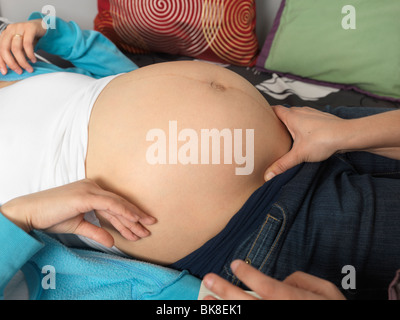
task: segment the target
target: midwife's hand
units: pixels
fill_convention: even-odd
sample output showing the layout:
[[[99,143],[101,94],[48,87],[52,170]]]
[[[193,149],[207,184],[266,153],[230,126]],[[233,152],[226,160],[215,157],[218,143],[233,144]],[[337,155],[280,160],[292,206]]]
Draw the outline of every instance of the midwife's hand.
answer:
[[[12,70],[19,74],[23,72],[22,68],[29,72],[34,72],[32,67],[27,60],[28,57],[33,64],[37,61],[34,53],[34,48],[38,40],[45,35],[46,31],[42,26],[42,19],[37,19],[26,22],[10,24],[0,35],[0,71],[3,75],[7,74],[7,66]]]
[[[342,140],[341,132],[342,132],[347,120],[342,119],[328,113],[323,112],[307,107],[297,107],[287,108],[279,105],[272,107],[275,113],[281,121],[285,124],[293,139],[293,145],[290,151],[270,166],[264,174],[265,180],[269,180],[276,176],[301,163],[306,162],[317,162],[325,160],[335,153],[339,151],[344,144]]]
[[[8,219],[27,232],[36,229],[54,233],[72,233],[88,237],[110,248],[114,243],[114,239],[107,231],[84,220],[84,213],[94,210],[110,222],[126,239],[135,241],[150,234],[143,226],[154,224],[157,220],[143,212],[134,205],[117,195],[102,189],[92,181],[87,179],[59,187],[24,196],[9,201],[0,208],[1,213]]]
[[[283,281],[279,281],[268,276],[242,261],[236,260],[231,265],[233,273],[249,288],[257,294],[262,300],[343,300],[345,298],[336,286],[330,282],[303,272],[296,272],[292,274]],[[221,298],[227,300],[257,300],[255,296],[251,295],[240,288],[214,274],[207,274],[204,279],[205,286]],[[215,300],[214,296],[206,296],[205,300]]]

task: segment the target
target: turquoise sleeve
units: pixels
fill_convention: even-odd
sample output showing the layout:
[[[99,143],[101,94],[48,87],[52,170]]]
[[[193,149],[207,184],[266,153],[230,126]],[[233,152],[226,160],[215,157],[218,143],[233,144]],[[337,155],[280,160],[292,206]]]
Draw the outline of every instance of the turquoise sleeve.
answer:
[[[183,271],[174,283],[166,287],[160,292],[156,295],[147,298],[154,300],[197,300],[198,298],[201,284],[201,280],[191,275],[187,271]]]
[[[0,288],[0,299],[3,300],[3,296],[4,290],[8,283],[12,278],[32,256],[40,250],[44,245],[40,242],[14,224],[6,218],[0,213]]]
[[[37,43],[35,50],[42,50],[51,54],[56,55],[72,63],[76,67],[88,71],[96,78],[132,71],[139,67],[128,58],[107,38],[99,32],[92,30],[81,30],[79,26],[73,21],[67,22],[55,16],[55,28],[48,28],[45,35]],[[41,13],[35,12],[30,15],[28,20],[41,19],[46,16]]]

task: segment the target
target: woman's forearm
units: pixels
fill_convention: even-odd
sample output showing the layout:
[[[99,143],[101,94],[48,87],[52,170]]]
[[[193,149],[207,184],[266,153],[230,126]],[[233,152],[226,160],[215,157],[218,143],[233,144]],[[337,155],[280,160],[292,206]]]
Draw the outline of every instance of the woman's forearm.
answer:
[[[40,49],[46,52],[60,57],[70,62],[76,67],[90,72],[93,77],[98,78],[121,73],[129,72],[139,68],[128,58],[107,38],[99,32],[91,30],[83,30],[73,21],[68,22],[56,16],[55,21],[55,28],[48,28],[44,36],[40,38],[36,46],[37,51]],[[39,12],[35,12],[30,15],[29,20],[42,19],[46,16]]]
[[[357,119],[347,120],[344,122],[342,127],[343,131],[337,133],[340,134],[341,138],[338,142],[338,149],[340,152],[359,151],[364,151],[369,152],[394,159],[400,160],[400,110],[392,111]]]
[[[292,148],[289,152],[269,166],[265,172],[264,177],[267,181],[293,167],[304,162],[317,162],[326,160],[335,153],[343,153],[357,151],[364,151],[376,154],[390,158],[400,160],[400,110],[391,111],[385,112],[370,116],[352,119],[344,118],[339,116],[307,107],[296,107],[288,108],[280,105],[274,107],[275,113],[278,117],[285,125],[291,134],[293,141]]]

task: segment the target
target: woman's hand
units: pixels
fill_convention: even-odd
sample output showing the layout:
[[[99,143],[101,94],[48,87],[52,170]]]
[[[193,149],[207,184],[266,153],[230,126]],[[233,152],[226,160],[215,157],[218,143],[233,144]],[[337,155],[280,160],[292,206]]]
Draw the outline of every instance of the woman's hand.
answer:
[[[155,218],[151,217],[123,198],[113,193],[104,190],[91,180],[86,179],[80,181],[55,188],[31,194],[14,199],[4,204],[0,209],[4,216],[24,230],[29,232],[33,229],[43,230],[54,233],[72,233],[88,237],[110,248],[114,243],[114,239],[107,231],[84,220],[84,214],[93,210],[108,220],[126,239],[134,241],[151,234],[143,225],[150,225],[156,222]]]
[[[345,298],[335,285],[330,282],[302,272],[295,272],[288,277],[282,282],[274,279],[262,273],[244,262],[240,260],[235,260],[231,265],[232,272],[249,288],[257,294],[261,299],[270,300],[344,300]],[[225,280],[214,274],[207,274],[204,279],[205,286],[221,298],[227,300],[256,300],[257,298]],[[216,300],[211,296],[206,296],[205,300]]]
[[[42,19],[37,19],[26,22],[11,24],[0,34],[0,71],[3,75],[7,74],[7,66],[14,71],[19,74],[23,73],[22,68],[29,72],[34,72],[32,67],[27,60],[28,57],[33,64],[37,61],[34,53],[34,48],[38,40],[45,35],[46,31],[42,26]]]
[[[267,181],[278,175],[299,164],[305,162],[317,162],[325,160],[335,153],[339,151],[342,145],[341,134],[343,128],[346,124],[346,120],[337,117],[331,114],[323,112],[307,107],[297,107],[287,108],[279,105],[272,107],[278,118],[285,124],[293,139],[293,145],[290,151],[270,166],[266,171],[264,176]]]

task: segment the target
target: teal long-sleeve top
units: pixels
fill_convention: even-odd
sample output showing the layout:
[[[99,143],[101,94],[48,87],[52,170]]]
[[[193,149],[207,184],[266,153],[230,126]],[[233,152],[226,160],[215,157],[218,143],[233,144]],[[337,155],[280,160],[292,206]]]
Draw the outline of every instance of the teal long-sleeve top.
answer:
[[[112,42],[99,32],[91,30],[81,30],[79,26],[73,21],[67,22],[57,17],[55,18],[55,28],[48,28],[44,36],[38,42],[35,47],[35,51],[42,50],[50,54],[58,56],[72,63],[75,67],[65,68],[61,68],[55,65],[40,61],[32,64],[34,70],[31,74],[24,69],[21,75],[9,69],[6,75],[0,75],[0,81],[12,81],[21,80],[33,76],[53,72],[69,72],[78,73],[90,76],[94,78],[98,78],[133,71],[139,67],[123,54]],[[30,15],[28,20],[40,19],[45,16],[39,12],[35,12]]]
[[[4,298],[3,293],[5,288],[14,275],[20,270],[24,273],[29,292],[29,298],[33,300],[62,300],[95,299],[124,300],[128,299],[137,300],[193,300],[197,299],[200,287],[200,280],[192,276],[185,271],[181,272],[148,263],[90,250],[68,248],[56,240],[41,232],[34,231],[29,234],[18,227],[0,213],[0,299]]]

